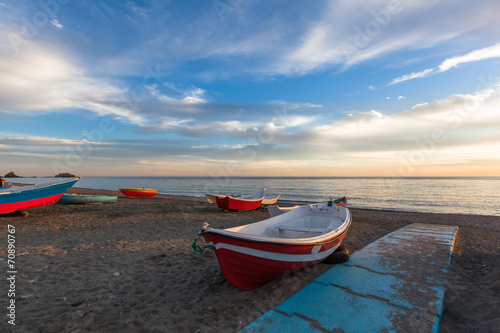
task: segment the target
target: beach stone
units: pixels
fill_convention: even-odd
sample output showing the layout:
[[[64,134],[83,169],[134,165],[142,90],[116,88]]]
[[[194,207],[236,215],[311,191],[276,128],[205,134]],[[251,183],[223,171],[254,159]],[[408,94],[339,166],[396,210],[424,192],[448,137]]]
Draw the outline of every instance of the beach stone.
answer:
[[[72,319],[74,320],[77,319],[81,319],[85,316],[85,312],[81,311],[77,311],[72,315]]]
[[[83,302],[84,304],[84,300],[79,300],[70,304],[72,305],[70,306],[78,306],[82,304]]]

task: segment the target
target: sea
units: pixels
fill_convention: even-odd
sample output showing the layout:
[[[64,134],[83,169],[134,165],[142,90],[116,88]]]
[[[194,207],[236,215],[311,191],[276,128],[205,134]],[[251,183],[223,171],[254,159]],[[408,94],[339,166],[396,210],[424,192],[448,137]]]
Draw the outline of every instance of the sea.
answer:
[[[279,202],[306,204],[320,202],[347,196],[348,207],[415,212],[442,213],[450,213],[500,216],[500,177],[406,177],[402,178],[382,177],[330,177],[326,178],[310,177],[146,177],[83,177],[76,183],[75,187],[95,189],[114,190],[121,188],[134,187],[159,189],[159,193],[178,195],[204,197],[206,193],[230,195],[237,194],[249,194],[266,187],[268,195],[281,194]],[[53,182],[55,178],[11,178],[7,181],[31,184],[36,183]]]

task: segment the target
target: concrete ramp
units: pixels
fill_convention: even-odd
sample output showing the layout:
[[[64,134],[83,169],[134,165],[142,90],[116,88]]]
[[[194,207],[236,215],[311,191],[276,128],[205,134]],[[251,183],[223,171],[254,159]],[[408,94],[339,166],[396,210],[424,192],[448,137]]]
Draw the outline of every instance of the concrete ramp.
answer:
[[[366,246],[359,251],[352,254],[348,263],[334,266],[273,310],[268,311],[241,331],[245,333],[256,332],[416,332],[438,332],[443,310],[444,286],[452,253],[455,237],[458,227],[453,226],[426,224],[412,224],[391,233]]]

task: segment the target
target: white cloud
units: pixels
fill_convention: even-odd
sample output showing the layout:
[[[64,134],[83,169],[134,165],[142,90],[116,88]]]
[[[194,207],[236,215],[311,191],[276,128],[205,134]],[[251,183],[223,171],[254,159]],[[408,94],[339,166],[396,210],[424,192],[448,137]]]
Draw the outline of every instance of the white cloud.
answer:
[[[57,28],[61,30],[64,26],[56,19],[55,18],[51,20],[50,23]]]
[[[485,60],[487,59],[500,57],[500,43],[499,43],[492,46],[476,50],[468,53],[462,56],[458,56],[447,59],[444,61],[437,67],[426,69],[420,72],[412,73],[395,78],[387,85],[391,85],[406,81],[417,78],[422,78],[427,77],[433,74],[440,73],[447,71],[452,68],[456,68],[459,64],[465,63]]]
[[[283,74],[301,74],[323,68],[328,65],[339,65],[344,68],[395,52],[411,49],[425,49],[441,45],[445,42],[481,32],[499,36],[494,13],[498,11],[498,4],[491,0],[479,6],[460,5],[461,1],[447,4],[437,1],[420,2],[412,1],[368,1],[332,1],[325,7],[321,18],[304,27],[306,31],[292,48],[282,48],[289,51],[276,61],[275,70]],[[414,78],[430,74],[429,73],[413,73]],[[467,25],[462,24],[466,21]]]
[[[454,67],[456,67],[460,64],[465,63],[479,61],[491,58],[495,58],[500,57],[500,43],[499,43],[492,46],[476,50],[468,53],[462,56],[459,56],[447,59],[439,66],[440,73],[446,71]]]
[[[429,76],[434,73],[435,73],[436,69],[435,68],[431,68],[420,72],[413,72],[409,74],[404,75],[400,77],[394,79],[387,85],[391,85],[406,81],[417,78],[421,78]]]

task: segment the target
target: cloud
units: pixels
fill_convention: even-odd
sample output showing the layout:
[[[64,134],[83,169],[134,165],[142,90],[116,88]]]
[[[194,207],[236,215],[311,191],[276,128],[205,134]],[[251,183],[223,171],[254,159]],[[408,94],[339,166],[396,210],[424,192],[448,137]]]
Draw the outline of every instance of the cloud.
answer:
[[[476,50],[468,53],[462,56],[452,57],[454,58],[446,59],[439,67],[439,71],[442,72],[446,71],[450,69],[458,66],[459,64],[484,60],[487,59],[500,57],[500,43],[499,43],[492,46]]]
[[[435,73],[437,69],[433,68],[431,68],[420,72],[413,72],[409,74],[393,79],[388,85],[391,85],[406,81],[417,78],[421,78],[429,76]]]
[[[458,56],[451,58],[445,60],[437,67],[426,69],[420,72],[412,73],[395,78],[387,85],[391,85],[410,80],[417,78],[423,78],[437,73],[441,73],[447,71],[452,68],[455,68],[459,65],[465,63],[480,61],[492,58],[496,58],[500,57],[500,43],[488,47],[472,51],[462,56]]]
[[[284,75],[303,74],[330,66],[338,65],[345,69],[357,64],[378,58],[388,54],[410,49],[414,50],[438,47],[449,41],[482,32],[494,35],[496,20],[492,13],[499,10],[498,4],[493,1],[488,1],[480,6],[470,6],[465,2],[449,4],[436,1],[422,2],[403,1],[399,2],[373,1],[368,3],[360,1],[350,1],[348,2],[331,2],[322,10],[323,15],[309,25],[300,27],[305,30],[300,40],[295,40],[292,48],[282,48],[287,51],[276,63],[275,71]],[[414,73],[415,77],[429,73]],[[468,21],[467,27],[462,23]]]
[[[160,167],[174,158],[180,164],[176,174],[182,175],[182,165],[196,165],[198,170],[209,170],[216,165],[224,165],[225,161],[240,161],[251,171],[255,162],[262,166],[269,161],[278,164],[290,161],[305,161],[306,166],[313,169],[315,163],[330,165],[338,164],[353,167],[358,163],[369,163],[373,166],[399,163],[399,158],[413,154],[425,154],[426,163],[442,164],[445,160],[451,163],[465,163],[489,154],[500,145],[498,130],[500,115],[497,111],[500,107],[500,88],[485,90],[470,94],[458,94],[416,105],[409,109],[387,115],[382,110],[372,110],[364,112],[352,112],[339,119],[326,124],[311,122],[299,127],[289,127],[261,119],[249,121],[227,120],[171,124],[171,133],[184,134],[184,139],[145,139],[141,136],[122,140],[107,137],[98,145],[92,145],[90,157],[82,156],[82,163],[78,170],[93,170],[84,168],[87,162],[94,168],[113,161],[113,165],[148,165],[152,168],[156,165],[160,174]],[[23,158],[36,156],[38,163],[45,163],[50,166],[53,161],[64,163],[68,153],[89,145],[85,139],[75,140],[17,134],[7,138],[5,133],[1,133],[0,148],[5,156],[13,165],[27,163]]]
[[[180,124],[184,119],[175,119],[164,109],[153,117],[144,110],[150,103],[156,104],[156,109],[161,109],[162,105],[183,110],[195,110],[191,108],[207,103],[205,90],[197,87],[191,86],[184,88],[171,84],[161,85],[164,91],[160,91],[158,85],[131,85],[116,79],[109,79],[93,76],[84,69],[77,66],[61,51],[57,47],[43,46],[33,40],[25,43],[22,49],[16,53],[11,51],[8,47],[0,48],[0,98],[2,102],[0,106],[0,113],[31,115],[56,112],[73,113],[77,110],[85,110],[100,116],[110,116],[121,121],[144,127],[173,121]],[[183,111],[177,113],[186,118]]]
[[[54,26],[60,30],[64,27],[58,20],[54,18],[55,19],[53,19],[49,22]]]

